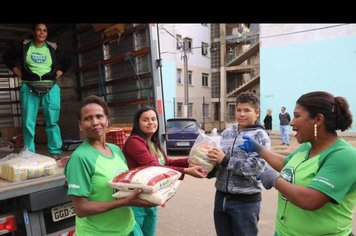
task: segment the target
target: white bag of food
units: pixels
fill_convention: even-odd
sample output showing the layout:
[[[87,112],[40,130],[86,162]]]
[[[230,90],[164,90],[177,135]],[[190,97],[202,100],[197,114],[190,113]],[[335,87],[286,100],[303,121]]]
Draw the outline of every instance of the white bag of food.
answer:
[[[198,166],[202,166],[206,170],[209,172],[214,168],[215,163],[207,159],[207,155],[208,151],[214,147],[220,148],[220,142],[221,138],[217,133],[217,129],[215,128],[211,131],[211,135],[206,135],[203,131],[199,131],[199,135],[196,140],[189,154],[188,160],[191,165]]]
[[[0,177],[9,181],[15,182],[50,175],[54,175],[56,168],[56,163],[54,159],[46,156],[35,153],[28,151],[26,148],[17,154],[11,154],[4,158],[0,162]]]
[[[166,167],[158,166],[143,166],[137,168],[126,171],[120,174],[115,177],[110,181],[109,180],[109,185],[114,188],[125,191],[131,191],[135,189],[142,189],[146,193],[152,193],[162,189],[172,184],[181,177],[181,173],[175,170]]]
[[[138,195],[138,197],[149,202],[154,203],[152,204],[162,205],[166,202],[172,197],[174,196],[181,181],[177,180],[176,182],[171,185],[164,188],[153,193],[142,193]],[[134,191],[122,191],[120,190],[114,194],[113,193],[113,197],[118,199],[123,198],[125,198],[134,194]]]

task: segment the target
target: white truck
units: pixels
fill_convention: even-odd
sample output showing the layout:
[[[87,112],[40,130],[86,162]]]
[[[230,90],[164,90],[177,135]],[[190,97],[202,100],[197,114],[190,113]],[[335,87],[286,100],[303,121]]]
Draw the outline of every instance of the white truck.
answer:
[[[66,52],[71,54],[74,62],[69,72],[67,72],[61,85],[62,91],[62,103],[60,123],[63,138],[80,139],[76,115],[78,102],[81,98],[91,94],[103,96],[109,105],[111,114],[111,123],[115,126],[130,126],[134,112],[142,105],[149,104],[157,108],[159,114],[160,134],[164,134],[165,126],[161,72],[161,62],[159,54],[159,41],[157,24],[69,24],[55,25],[49,24],[49,36],[54,36],[52,41],[58,41],[64,48]],[[25,235],[29,236],[52,235],[75,235],[74,209],[68,196],[66,182],[62,167],[58,167],[56,175],[27,180],[19,182],[10,182],[0,179],[0,235]],[[8,129],[21,127],[21,110],[18,93],[20,84],[10,71],[0,62],[0,129],[4,135]],[[31,25],[0,24],[0,57],[4,51],[13,41],[21,39],[19,35],[29,34],[31,30]],[[37,142],[41,144],[41,114],[37,121],[38,127],[36,131]],[[161,139],[163,146],[165,146],[163,135]]]

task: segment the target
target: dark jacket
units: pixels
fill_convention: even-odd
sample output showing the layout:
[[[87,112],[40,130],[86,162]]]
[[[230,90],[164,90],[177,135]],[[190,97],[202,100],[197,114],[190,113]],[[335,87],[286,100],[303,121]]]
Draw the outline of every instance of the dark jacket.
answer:
[[[272,116],[268,115],[266,115],[264,119],[264,126],[266,130],[272,130]]]
[[[26,55],[32,41],[31,39],[26,39],[21,43],[16,46],[9,49],[5,52],[2,58],[7,67],[12,70],[16,66],[20,67],[22,74],[22,80],[28,81],[51,80],[55,81],[56,77],[56,71],[60,70],[64,73],[67,71],[71,64],[71,60],[62,53],[58,48],[57,44],[52,42],[46,41],[48,47],[52,58],[52,62],[51,71],[45,74],[41,77],[31,71],[28,67],[26,63]]]
[[[288,125],[289,125],[291,120],[291,118],[288,112],[284,112],[286,113],[280,113],[279,115],[280,125],[285,125],[283,126]]]

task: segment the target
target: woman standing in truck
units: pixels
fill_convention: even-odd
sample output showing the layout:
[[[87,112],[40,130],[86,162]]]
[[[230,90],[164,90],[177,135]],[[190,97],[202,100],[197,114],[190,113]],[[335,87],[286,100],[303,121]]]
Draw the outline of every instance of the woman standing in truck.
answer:
[[[46,123],[46,130],[48,151],[51,156],[56,159],[60,158],[62,144],[62,140],[60,128],[58,124],[60,113],[61,89],[57,83],[70,66],[71,60],[65,56],[56,43],[47,41],[48,32],[47,25],[42,23],[33,24],[32,33],[32,39],[25,39],[22,42],[6,51],[2,58],[7,67],[12,70],[15,76],[22,80],[20,91],[20,96],[22,111],[22,120],[24,145],[26,145],[31,152],[35,152],[35,130],[37,114],[41,105]]]
[[[107,104],[99,97],[92,95],[83,99],[80,104],[78,116],[79,126],[85,137],[85,141],[74,151],[68,160],[64,171],[67,178],[68,186],[68,195],[70,195],[76,212],[76,235],[81,236],[93,235],[98,236],[102,235],[109,236],[124,236],[131,235],[138,236],[142,235],[141,229],[135,224],[134,214],[129,206],[153,207],[154,205],[138,198],[139,191],[133,196],[118,200],[112,197],[113,189],[109,186],[108,182],[119,173],[128,169],[125,159],[119,147],[113,144],[105,143],[106,134],[106,130],[109,124],[109,112]]]

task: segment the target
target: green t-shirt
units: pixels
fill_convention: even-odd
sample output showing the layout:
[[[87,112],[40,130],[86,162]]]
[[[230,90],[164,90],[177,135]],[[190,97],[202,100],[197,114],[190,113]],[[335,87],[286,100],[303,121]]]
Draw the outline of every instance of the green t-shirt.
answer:
[[[117,200],[111,196],[115,191],[109,186],[108,182],[118,174],[128,169],[125,159],[120,149],[116,145],[105,143],[112,151],[113,154],[110,158],[104,155],[85,141],[73,152],[69,159],[64,171],[67,178],[68,186],[68,195],[86,197],[90,201],[104,202]],[[127,236],[133,229],[135,222],[133,213],[130,207],[119,207],[103,213],[81,218],[76,217],[76,236]]]
[[[52,58],[48,47],[47,44],[37,47],[32,42],[27,52],[26,59],[26,63],[30,70],[41,77],[43,75],[51,71],[52,62]]]
[[[352,223],[353,211],[356,201],[356,149],[354,148],[343,139],[339,139],[335,144],[312,158],[308,158],[311,145],[308,143],[302,145],[294,152],[289,155],[285,161],[285,165],[280,174],[282,178],[297,185],[306,186],[317,190],[329,196],[332,200],[320,209],[313,211],[303,209],[286,200],[286,199],[280,192],[278,196],[278,209],[276,219],[276,230],[279,235],[297,236],[328,235],[346,236],[350,234],[352,230]]]

